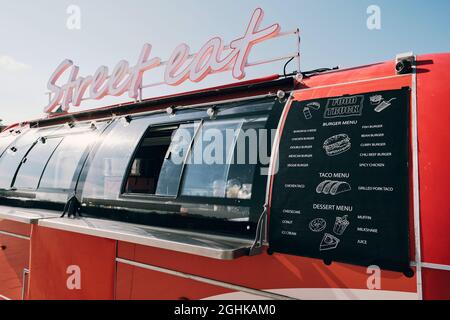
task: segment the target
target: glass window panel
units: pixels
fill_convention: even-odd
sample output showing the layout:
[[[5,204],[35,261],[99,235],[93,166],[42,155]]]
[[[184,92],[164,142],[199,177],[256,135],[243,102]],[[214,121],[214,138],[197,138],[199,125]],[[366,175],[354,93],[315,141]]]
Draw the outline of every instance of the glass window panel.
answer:
[[[83,190],[83,198],[116,199],[120,193],[123,179],[126,174],[129,161],[132,156],[139,141],[149,126],[149,119],[145,118],[136,119],[127,124],[125,121],[118,121],[112,130],[103,138],[100,146],[93,157],[90,161],[90,165],[83,170],[88,170]]]
[[[268,119],[264,117],[245,121],[239,133],[234,153],[233,162],[229,169],[228,175],[227,198],[251,199],[255,169],[259,165],[268,166],[270,161],[270,153],[272,142],[274,132],[264,130]]]
[[[183,179],[182,188],[182,195],[187,196],[196,196],[222,198],[226,198],[228,179],[227,181],[229,165],[232,160],[234,147],[238,133],[243,121],[238,119],[229,121],[213,121],[205,123],[197,136],[187,162]]]
[[[30,130],[19,137],[15,142],[11,144],[0,159],[0,189],[8,189],[11,187],[12,181],[17,170],[23,158],[36,141],[38,136],[36,130]]]
[[[0,158],[6,150],[14,140],[18,138],[20,135],[16,133],[16,130],[12,131],[14,132],[7,131],[0,134]]]
[[[182,125],[179,129],[175,131],[172,137],[172,141],[167,154],[166,158],[163,163],[159,177],[156,193],[156,195],[165,196],[177,196],[179,187],[180,179],[184,163],[196,130],[199,124],[190,124],[188,125]]]
[[[14,187],[18,189],[37,189],[41,176],[46,165],[49,159],[63,138],[43,138],[38,140],[38,141],[31,150],[25,157],[19,169],[16,179],[14,183]]]
[[[261,156],[266,156],[259,153],[262,149],[260,143],[267,143],[266,151],[270,150],[271,139],[270,132],[265,135],[259,130],[265,128],[267,117],[260,117],[225,121],[213,121],[206,123],[197,137],[191,153],[188,158],[182,184],[181,193],[185,196],[194,196],[237,199],[251,199],[253,186],[253,180],[256,166],[260,164]],[[267,138],[267,141],[261,141],[260,137]]]
[[[52,156],[47,166],[46,167],[38,188],[44,188],[61,189],[66,190],[70,188],[75,174],[79,166],[83,156],[89,145],[90,145],[97,135],[93,132],[87,132],[89,133],[70,135],[66,136]]]

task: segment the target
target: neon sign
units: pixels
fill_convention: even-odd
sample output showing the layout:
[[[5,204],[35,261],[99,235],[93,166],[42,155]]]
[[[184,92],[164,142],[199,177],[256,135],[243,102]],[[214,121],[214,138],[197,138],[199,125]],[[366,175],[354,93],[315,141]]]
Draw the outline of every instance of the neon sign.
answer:
[[[79,76],[79,68],[70,60],[64,60],[56,69],[48,81],[47,87],[50,91],[51,97],[49,103],[44,109],[44,113],[51,113],[60,105],[63,111],[68,111],[71,106],[80,106],[82,100],[98,100],[108,96],[121,96],[127,92],[130,98],[137,99],[142,86],[143,74],[149,70],[165,65],[164,83],[171,86],[177,86],[189,80],[193,82],[200,82],[211,74],[230,70],[233,77],[238,80],[245,78],[245,71],[250,53],[253,46],[261,42],[279,36],[281,28],[278,23],[265,28],[260,28],[265,13],[260,7],[254,11],[244,35],[234,40],[229,45],[225,45],[220,37],[215,37],[206,42],[202,48],[195,54],[190,54],[190,47],[184,43],[177,46],[168,60],[164,62],[158,57],[149,59],[153,47],[149,44],[144,44],[136,64],[132,67],[127,60],[120,60],[110,74],[107,66],[100,66],[93,75],[84,77]],[[58,81],[67,72],[69,76],[67,83],[63,85],[57,85]]]

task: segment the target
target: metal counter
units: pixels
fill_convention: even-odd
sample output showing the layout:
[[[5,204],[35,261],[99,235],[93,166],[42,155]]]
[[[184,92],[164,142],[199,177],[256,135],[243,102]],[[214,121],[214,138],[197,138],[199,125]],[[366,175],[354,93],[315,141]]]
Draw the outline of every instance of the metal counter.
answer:
[[[31,224],[37,224],[40,219],[52,219],[60,217],[62,214],[57,212],[48,210],[23,208],[17,208],[6,206],[0,206],[0,219],[8,220],[22,223]]]
[[[230,238],[182,231],[145,226],[113,221],[90,218],[80,218],[76,219],[64,218],[57,218],[55,219],[42,219],[37,222],[39,226],[77,233],[116,240],[147,246],[191,254],[211,258],[223,260],[232,260],[242,256],[247,256],[254,242],[250,240]]]

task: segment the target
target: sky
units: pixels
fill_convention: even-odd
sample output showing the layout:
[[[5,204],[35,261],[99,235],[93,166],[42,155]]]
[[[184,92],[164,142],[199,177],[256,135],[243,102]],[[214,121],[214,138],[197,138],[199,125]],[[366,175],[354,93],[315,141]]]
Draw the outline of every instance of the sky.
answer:
[[[48,102],[47,83],[50,76],[63,59],[69,58],[80,67],[80,76],[92,75],[100,65],[105,65],[112,69],[119,60],[126,59],[134,66],[144,43],[149,43],[153,45],[152,55],[167,60],[176,46],[181,43],[187,43],[195,53],[205,42],[215,36],[220,36],[227,43],[243,35],[254,9],[261,7],[265,13],[262,28],[278,22],[284,31],[301,29],[301,70],[308,70],[324,67],[350,67],[394,59],[397,53],[412,51],[417,54],[450,52],[450,0],[280,0],[197,0],[193,1],[177,0],[64,0],[16,1],[0,0],[0,118],[6,124],[44,117],[43,109]],[[253,61],[285,55],[297,51],[294,37],[285,37],[255,46],[249,59]],[[186,84],[177,88],[161,86],[145,92],[144,97],[156,96],[233,82],[232,78],[225,74],[211,76],[199,84]],[[276,63],[252,68],[246,75],[251,78],[282,72],[283,63]],[[366,10],[372,5],[380,7],[381,29],[370,30],[367,26],[369,15]],[[121,98],[108,98],[101,101],[84,101],[82,107],[70,109],[76,111],[130,100],[125,96]],[[80,29],[67,28],[67,22],[71,15],[67,11],[73,4],[80,9]],[[161,81],[161,71],[145,75],[144,83]],[[296,65],[290,65],[288,70],[293,71]]]

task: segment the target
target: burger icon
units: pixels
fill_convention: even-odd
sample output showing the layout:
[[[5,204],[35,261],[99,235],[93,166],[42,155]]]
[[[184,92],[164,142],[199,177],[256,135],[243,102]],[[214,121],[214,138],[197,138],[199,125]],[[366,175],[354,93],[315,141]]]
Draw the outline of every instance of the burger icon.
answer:
[[[328,156],[335,156],[346,152],[350,150],[351,148],[351,140],[347,134],[341,134],[331,137],[324,142],[323,147],[325,151]]]

